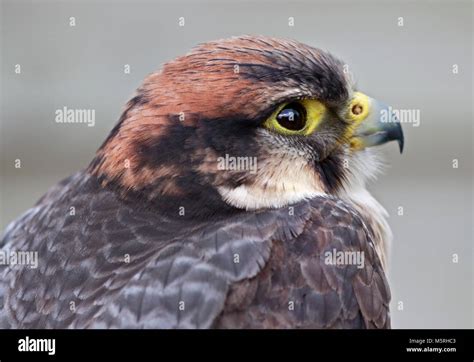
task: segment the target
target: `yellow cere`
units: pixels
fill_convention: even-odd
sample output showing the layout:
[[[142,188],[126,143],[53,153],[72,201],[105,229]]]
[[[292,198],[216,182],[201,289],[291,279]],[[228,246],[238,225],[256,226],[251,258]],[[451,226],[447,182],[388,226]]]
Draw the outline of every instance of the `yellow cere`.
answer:
[[[353,97],[349,105],[347,113],[347,119],[353,121],[357,125],[366,118],[369,113],[370,109],[369,98],[368,96],[364,94],[359,92],[355,92]]]
[[[269,129],[277,132],[284,135],[302,135],[307,136],[313,133],[316,129],[322,120],[323,116],[326,111],[326,108],[324,104],[316,100],[312,99],[304,99],[302,100],[296,101],[305,108],[306,114],[306,123],[304,127],[300,130],[291,130],[284,127],[279,124],[277,120],[277,116],[282,109],[290,103],[281,104],[281,106],[277,108],[275,112],[265,121],[264,126]]]
[[[370,101],[368,96],[364,94],[359,92],[355,92],[353,97],[347,109],[346,114],[346,118],[349,124],[345,133],[345,138],[350,138],[361,122],[366,119],[370,111]]]

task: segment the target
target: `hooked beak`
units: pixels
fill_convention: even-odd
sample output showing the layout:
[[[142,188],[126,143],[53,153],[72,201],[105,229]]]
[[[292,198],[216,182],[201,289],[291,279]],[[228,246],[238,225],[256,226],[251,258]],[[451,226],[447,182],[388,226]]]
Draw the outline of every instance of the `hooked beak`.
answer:
[[[357,124],[351,139],[351,144],[357,145],[357,148],[362,148],[380,145],[394,140],[398,142],[400,153],[403,153],[404,143],[404,137],[400,122],[390,107],[372,98],[359,93],[358,97],[364,97],[369,109],[367,116]]]

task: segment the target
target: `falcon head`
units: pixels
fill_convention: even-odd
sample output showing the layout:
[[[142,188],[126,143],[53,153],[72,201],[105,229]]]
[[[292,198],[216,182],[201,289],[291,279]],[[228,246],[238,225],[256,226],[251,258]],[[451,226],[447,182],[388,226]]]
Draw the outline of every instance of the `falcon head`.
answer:
[[[156,207],[165,212],[176,213],[179,206],[194,218],[245,209],[278,208],[321,194],[336,195],[364,184],[366,178],[374,174],[378,164],[372,147],[395,139],[403,150],[403,133],[399,123],[388,111],[388,107],[356,89],[342,62],[326,52],[294,41],[265,37],[243,36],[199,45],[189,53],[164,65],[161,70],[148,76],[134,98],[130,100],[118,123],[99,150],[89,169],[105,187],[115,188],[125,199],[140,199],[145,207]]]

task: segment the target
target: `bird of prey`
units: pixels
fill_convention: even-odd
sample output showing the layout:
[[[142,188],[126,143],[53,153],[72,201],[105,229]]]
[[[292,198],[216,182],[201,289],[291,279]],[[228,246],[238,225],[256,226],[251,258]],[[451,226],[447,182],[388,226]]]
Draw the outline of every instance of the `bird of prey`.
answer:
[[[0,327],[5,328],[390,328],[390,292],[386,277],[387,248],[391,238],[386,211],[366,190],[366,182],[376,174],[380,165],[375,146],[395,139],[403,149],[403,135],[399,121],[387,114],[389,108],[357,90],[343,63],[327,52],[295,41],[259,36],[241,36],[197,45],[191,52],[168,63],[145,79],[88,167],[55,185],[28,211],[8,226],[0,243],[2,252],[24,251],[37,252],[38,268],[7,264],[0,268]]]

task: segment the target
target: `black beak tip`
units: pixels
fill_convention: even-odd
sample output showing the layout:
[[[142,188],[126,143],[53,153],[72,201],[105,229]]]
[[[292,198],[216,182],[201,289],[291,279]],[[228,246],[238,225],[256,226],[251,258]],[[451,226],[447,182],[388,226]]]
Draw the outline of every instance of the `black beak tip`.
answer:
[[[404,146],[404,137],[403,130],[400,123],[399,122],[395,123],[394,123],[388,133],[389,133],[389,137],[391,140],[395,140],[398,142],[400,154],[404,153],[403,152]]]
[[[397,140],[399,147],[400,154],[404,153],[403,152],[404,146],[404,135],[403,130],[400,123],[395,115],[391,115],[395,121],[389,128],[388,135],[390,140]]]
[[[404,137],[403,133],[401,133],[401,137],[398,140],[399,150],[401,155],[403,153],[404,145]]]

